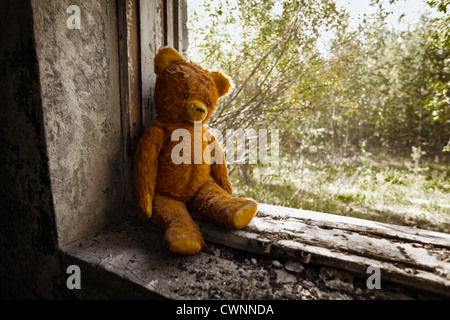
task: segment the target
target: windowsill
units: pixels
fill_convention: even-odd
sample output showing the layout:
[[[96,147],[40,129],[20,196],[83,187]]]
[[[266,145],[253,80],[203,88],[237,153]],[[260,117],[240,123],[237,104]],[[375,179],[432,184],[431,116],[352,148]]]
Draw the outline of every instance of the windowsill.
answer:
[[[359,219],[260,204],[257,216],[245,229],[234,231],[224,230],[195,217],[207,242],[203,251],[193,256],[181,256],[167,250],[162,243],[163,232],[150,221],[134,218],[118,223],[95,235],[70,244],[62,249],[68,264],[80,264],[82,276],[82,290],[73,293],[79,298],[89,297],[83,290],[83,284],[92,281],[96,283],[109,282],[110,291],[105,288],[105,298],[157,298],[180,299],[323,299],[349,299],[400,298],[415,298],[418,292],[421,297],[429,295],[450,296],[450,235],[406,227],[390,225]],[[319,273],[320,268],[332,268],[354,277],[351,287],[329,288]],[[370,274],[365,274],[369,265],[380,267],[381,271],[382,290],[368,290],[365,281]],[[288,261],[300,262],[305,270],[299,271],[286,270],[282,265]],[[121,283],[120,293],[113,288]],[[124,283],[128,284],[128,292],[124,287]],[[282,261],[278,265],[273,260]]]

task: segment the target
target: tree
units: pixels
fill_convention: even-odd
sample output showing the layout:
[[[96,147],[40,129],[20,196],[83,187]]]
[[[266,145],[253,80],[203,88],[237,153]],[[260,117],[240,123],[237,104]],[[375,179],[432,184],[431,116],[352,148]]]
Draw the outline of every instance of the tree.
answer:
[[[377,10],[365,18],[357,30],[349,28],[349,14],[330,0],[311,1],[301,0],[234,0],[219,0],[215,2],[206,2],[204,6],[209,24],[200,24],[200,16],[193,19],[193,38],[196,45],[191,52],[201,64],[211,69],[218,69],[231,77],[234,89],[220,103],[210,120],[210,125],[219,129],[267,128],[271,126],[281,129],[282,150],[293,156],[333,153],[342,156],[350,155],[362,148],[376,152],[409,155],[413,146],[419,146],[430,155],[439,155],[450,137],[449,121],[449,76],[448,15],[435,21],[423,17],[420,23],[404,31],[389,29],[385,20],[390,14],[383,6],[381,0],[372,0],[371,5]],[[449,0],[428,1],[446,14]],[[331,39],[328,47],[322,45],[325,34]]]
[[[301,115],[308,103],[308,96],[330,84],[329,79],[322,74],[324,60],[317,48],[316,44],[323,30],[337,29],[346,19],[344,13],[338,10],[331,0],[312,1],[287,0],[281,1],[268,0],[256,1],[236,0],[235,5],[228,1],[220,1],[216,8],[209,3],[205,3],[205,10],[209,15],[211,24],[194,32],[197,54],[205,58],[201,63],[211,68],[219,69],[230,76],[235,88],[224,100],[210,120],[211,125],[229,128],[245,128],[251,125],[253,127],[279,120],[288,112],[301,118]]]
[[[429,36],[432,40],[434,52],[434,71],[427,84],[427,86],[430,92],[430,96],[425,101],[425,107],[431,111],[433,119],[438,129],[443,133],[437,137],[438,146],[445,152],[450,152],[450,109],[450,32],[450,0],[432,0],[426,2],[433,8],[435,8],[442,14],[441,17],[435,19],[435,26],[429,32]]]

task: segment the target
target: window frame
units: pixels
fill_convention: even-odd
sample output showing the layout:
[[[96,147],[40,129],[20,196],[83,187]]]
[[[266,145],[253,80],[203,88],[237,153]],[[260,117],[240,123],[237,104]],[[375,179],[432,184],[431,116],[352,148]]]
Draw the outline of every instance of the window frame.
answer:
[[[390,251],[393,255],[388,268],[384,258],[365,254],[367,248],[352,247],[347,240],[351,233],[356,237],[367,237],[369,247],[375,247],[374,251],[383,249],[387,240],[393,247],[399,242],[403,241],[405,246],[422,246],[431,245],[449,251],[450,247],[447,243],[448,235],[405,227],[393,226],[365,220],[303,210],[272,206],[262,204],[253,224],[244,230],[230,231],[217,228],[194,214],[194,217],[201,229],[206,241],[253,254],[277,258],[282,257],[298,260],[305,264],[312,263],[334,267],[345,270],[363,277],[368,263],[381,263],[390,274],[385,278],[399,285],[428,291],[445,295],[450,283],[437,274],[432,278],[424,274],[418,284],[411,280],[420,279],[407,270],[403,270],[393,262],[396,256],[401,257],[403,251],[396,252]],[[187,9],[186,0],[117,0],[119,38],[119,65],[121,93],[121,108],[124,151],[126,205],[127,210],[143,219],[135,204],[132,183],[132,167],[133,157],[141,135],[157,118],[153,99],[156,76],[153,69],[153,59],[160,47],[172,46],[183,55],[186,48],[187,31],[183,23],[183,10]],[[310,232],[314,227],[336,238],[327,243],[327,239],[312,239],[310,243],[305,243],[301,234],[288,241],[282,237],[298,234],[290,229],[290,224],[300,219],[307,227],[308,231],[299,231],[299,233]],[[84,261],[87,256],[86,245],[80,246],[85,241],[92,241],[87,238],[64,249],[68,255]],[[126,267],[122,265],[121,257],[128,251],[118,254],[118,262],[109,262],[107,270],[116,272],[135,283],[134,272],[121,274]],[[112,254],[102,259],[96,257],[101,251],[95,251],[90,257],[90,264],[103,266]],[[408,266],[420,273],[422,264],[417,256]],[[151,256],[166,255],[161,248],[162,244],[159,239]],[[427,254],[431,257],[439,257],[439,252],[431,250]],[[267,237],[267,227],[274,235]],[[161,238],[159,234],[153,234],[150,238]],[[156,227],[152,226],[154,232],[158,233]],[[280,234],[280,238],[273,238],[276,234]],[[111,235],[105,230],[106,238]],[[154,263],[159,264],[158,257]],[[143,235],[139,232],[136,237]]]
[[[156,78],[153,68],[153,59],[159,49],[165,46],[171,46],[184,55],[188,44],[188,33],[185,21],[187,13],[187,0],[117,0],[118,20],[119,52],[119,66],[121,91],[122,119],[122,128],[124,140],[124,163],[126,172],[125,181],[126,188],[125,201],[127,209],[131,208],[132,213],[136,211],[132,188],[132,169],[133,157],[142,134],[156,119],[156,111],[153,98]]]

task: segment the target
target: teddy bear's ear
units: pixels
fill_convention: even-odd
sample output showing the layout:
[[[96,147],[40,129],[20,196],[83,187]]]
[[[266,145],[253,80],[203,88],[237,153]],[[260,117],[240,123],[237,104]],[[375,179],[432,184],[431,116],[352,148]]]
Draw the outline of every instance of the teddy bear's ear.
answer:
[[[228,78],[227,78],[222,74],[219,72],[214,72],[216,71],[212,72],[211,73],[211,74],[216,84],[217,89],[218,91],[219,97],[226,95],[231,87],[230,83]]]
[[[156,55],[154,59],[154,72],[158,75],[162,74],[169,66],[177,62],[186,60],[174,49],[169,47],[165,47],[161,49],[160,49]]]

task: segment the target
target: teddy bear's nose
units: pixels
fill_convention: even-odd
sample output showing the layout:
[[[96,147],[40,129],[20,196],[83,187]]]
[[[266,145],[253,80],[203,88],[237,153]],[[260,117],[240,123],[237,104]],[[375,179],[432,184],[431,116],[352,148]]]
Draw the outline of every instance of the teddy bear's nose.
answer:
[[[202,102],[193,100],[195,101],[189,101],[184,105],[183,110],[184,115],[185,119],[191,122],[199,121],[203,121],[206,117],[208,112],[207,108]]]

